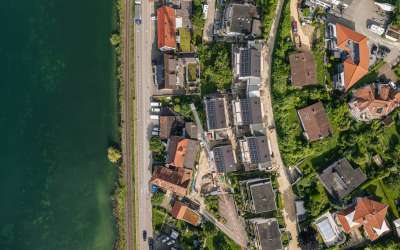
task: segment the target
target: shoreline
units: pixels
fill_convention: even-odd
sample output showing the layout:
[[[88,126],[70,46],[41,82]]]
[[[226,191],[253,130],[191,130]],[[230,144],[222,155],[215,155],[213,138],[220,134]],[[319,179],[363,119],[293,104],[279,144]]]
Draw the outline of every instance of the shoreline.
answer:
[[[125,227],[125,216],[126,186],[124,180],[124,176],[125,168],[121,159],[115,166],[117,168],[117,173],[112,194],[112,200],[113,214],[116,232],[113,249],[117,250],[126,248]],[[116,84],[117,111],[118,131],[118,140],[116,143],[120,149],[122,145],[122,106],[124,103],[124,96],[123,94],[124,84],[122,80],[122,73],[123,65],[121,53],[122,49],[122,44],[120,41],[117,45],[112,44],[113,54],[112,58],[113,62],[113,84]],[[113,35],[117,35],[121,39],[121,27],[124,13],[122,0],[114,0],[112,10],[112,23],[113,31],[110,35],[110,40]]]

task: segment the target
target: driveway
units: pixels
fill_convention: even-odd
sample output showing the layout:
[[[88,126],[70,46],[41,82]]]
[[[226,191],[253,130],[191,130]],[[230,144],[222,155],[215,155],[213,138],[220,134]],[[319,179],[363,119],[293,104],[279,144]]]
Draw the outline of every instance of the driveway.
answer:
[[[391,41],[380,36],[374,33],[367,28],[367,24],[370,20],[374,20],[378,23],[385,23],[384,17],[380,16],[377,12],[381,9],[375,5],[373,0],[364,0],[360,1],[352,1],[352,4],[344,10],[343,17],[352,21],[355,23],[355,30],[360,33],[368,37],[370,46],[373,43],[380,44],[390,48],[391,51],[388,55],[384,60],[390,64],[393,64],[400,55],[400,43]],[[356,15],[353,13],[357,13]]]

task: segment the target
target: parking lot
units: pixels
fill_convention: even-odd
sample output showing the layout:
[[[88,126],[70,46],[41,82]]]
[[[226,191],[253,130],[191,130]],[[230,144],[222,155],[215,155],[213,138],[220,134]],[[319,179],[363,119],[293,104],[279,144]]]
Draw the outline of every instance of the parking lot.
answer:
[[[386,27],[388,24],[388,18],[387,14],[383,11],[376,5],[375,5],[373,0],[365,0],[361,1],[352,1],[348,8],[345,9],[343,13],[343,17],[350,20],[354,22],[356,31],[368,37],[369,41],[370,48],[372,49],[374,43],[379,48],[379,44],[383,48],[387,47],[390,51],[384,58],[385,61],[391,64],[394,64],[400,55],[400,43],[390,41],[375,33],[368,28],[370,25],[374,24],[378,26]]]

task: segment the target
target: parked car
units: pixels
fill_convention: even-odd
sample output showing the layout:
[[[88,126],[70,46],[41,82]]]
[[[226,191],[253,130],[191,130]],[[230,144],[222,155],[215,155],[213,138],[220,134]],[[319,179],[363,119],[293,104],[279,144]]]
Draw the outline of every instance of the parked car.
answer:
[[[149,250],[153,250],[154,248],[154,242],[153,238],[150,237],[148,240],[149,248]]]
[[[142,233],[143,235],[143,240],[146,241],[147,239],[147,231],[145,230],[144,229]]]
[[[150,105],[152,107],[161,107],[161,103],[159,102],[151,102]]]
[[[154,113],[158,113],[162,110],[160,108],[156,107],[151,107],[151,112]]]
[[[150,118],[152,120],[159,120],[159,115],[151,115]]]

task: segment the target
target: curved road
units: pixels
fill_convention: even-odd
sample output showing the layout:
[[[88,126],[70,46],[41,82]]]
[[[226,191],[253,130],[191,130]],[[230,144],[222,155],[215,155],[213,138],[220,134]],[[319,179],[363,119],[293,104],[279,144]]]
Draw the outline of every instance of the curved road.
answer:
[[[287,231],[290,232],[292,238],[289,244],[289,250],[295,250],[300,249],[298,246],[298,238],[297,221],[295,207],[295,196],[292,190],[292,188],[287,175],[286,168],[283,163],[279,149],[278,139],[277,134],[275,129],[268,131],[267,135],[271,145],[271,149],[274,157],[273,160],[274,169],[277,169],[279,174],[278,180],[280,193],[282,194],[284,206],[283,216],[285,221]],[[266,126],[275,125],[274,118],[271,95],[271,72],[272,58],[276,36],[280,21],[281,14],[283,9],[284,0],[279,0],[276,12],[276,17],[274,20],[268,39],[267,44],[263,46],[261,68],[262,66],[262,82],[266,83],[261,85],[261,97],[265,118]]]

